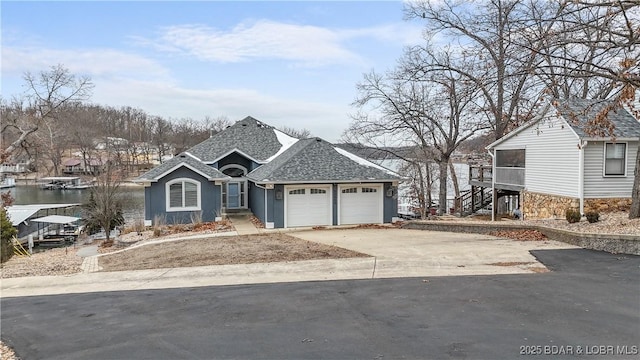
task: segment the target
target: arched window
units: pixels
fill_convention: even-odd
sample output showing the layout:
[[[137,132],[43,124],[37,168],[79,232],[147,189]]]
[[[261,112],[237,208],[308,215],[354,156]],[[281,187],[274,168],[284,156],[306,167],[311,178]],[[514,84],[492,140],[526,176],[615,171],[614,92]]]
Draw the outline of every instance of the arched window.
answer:
[[[200,193],[201,195],[201,186],[200,182],[191,179],[181,178],[182,179],[177,179],[167,182],[166,187],[166,207],[167,211],[194,211],[201,210]]]

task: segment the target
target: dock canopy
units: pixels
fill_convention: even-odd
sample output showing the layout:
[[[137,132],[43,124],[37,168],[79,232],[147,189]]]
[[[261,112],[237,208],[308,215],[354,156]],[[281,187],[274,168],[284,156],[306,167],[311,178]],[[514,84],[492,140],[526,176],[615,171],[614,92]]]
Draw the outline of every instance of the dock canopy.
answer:
[[[72,223],[81,219],[82,218],[69,216],[55,215],[51,215],[49,216],[42,217],[40,218],[32,219],[32,221],[39,222],[48,223],[63,224],[67,224]]]
[[[21,205],[16,205],[8,206],[6,209],[13,226],[17,226],[24,221],[28,220],[40,210],[46,210],[61,209],[78,206],[82,204],[74,203],[69,204],[43,204]]]

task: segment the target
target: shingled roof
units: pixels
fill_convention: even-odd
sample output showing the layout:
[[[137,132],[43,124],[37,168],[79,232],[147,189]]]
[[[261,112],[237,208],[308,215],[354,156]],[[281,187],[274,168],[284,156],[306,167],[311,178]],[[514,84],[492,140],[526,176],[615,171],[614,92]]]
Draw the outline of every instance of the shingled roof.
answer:
[[[600,112],[607,106],[611,104],[611,101],[601,100],[569,99],[571,100],[558,100],[556,108],[580,138],[594,138],[603,137],[589,134],[589,121],[593,121]],[[627,138],[636,138],[640,137],[640,122],[627,109],[618,107],[613,110],[608,112],[607,119],[614,125],[613,133],[604,135],[604,137]]]
[[[284,142],[293,142],[295,139],[249,116],[224,130],[218,133],[201,143],[187,150],[188,153],[198,158],[205,163],[213,163],[234,150],[238,151],[259,163],[267,162],[272,156],[279,152],[284,145],[280,140]]]
[[[247,175],[250,180],[260,183],[313,182],[337,181],[344,182],[391,181],[396,181],[401,179],[396,173],[368,161],[339,148],[332,144],[319,138],[311,138],[298,141],[270,162],[258,168]]]
[[[203,176],[209,180],[221,180],[230,179],[230,177],[222,173],[216,169],[201,162],[186,154],[181,154],[174,157],[145,173],[134,180],[136,182],[153,182],[158,180],[163,174],[183,166],[190,168]]]

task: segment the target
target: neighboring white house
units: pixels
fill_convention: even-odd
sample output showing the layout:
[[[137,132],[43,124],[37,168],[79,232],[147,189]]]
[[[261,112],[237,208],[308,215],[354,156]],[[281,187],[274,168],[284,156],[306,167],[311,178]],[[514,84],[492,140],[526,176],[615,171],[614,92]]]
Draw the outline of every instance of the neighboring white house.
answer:
[[[628,209],[630,205],[636,159],[640,137],[640,122],[626,109],[618,108],[609,112],[606,117],[614,126],[612,136],[593,136],[593,121],[609,103],[602,101],[572,99],[547,103],[532,121],[516,129],[487,147],[493,156],[492,175],[490,185],[496,195],[494,201],[500,193],[519,194],[519,203],[524,216],[530,219],[564,217],[567,207],[579,208],[582,213],[589,210],[607,211]]]

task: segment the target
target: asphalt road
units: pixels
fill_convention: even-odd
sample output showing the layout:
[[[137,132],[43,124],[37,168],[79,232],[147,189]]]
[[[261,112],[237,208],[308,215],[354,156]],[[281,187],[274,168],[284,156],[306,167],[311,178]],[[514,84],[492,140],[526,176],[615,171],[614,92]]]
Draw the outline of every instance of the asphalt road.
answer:
[[[640,256],[614,255],[581,249],[533,251],[534,255],[554,271],[543,274],[414,278],[226,286],[8,298],[1,301],[1,337],[24,359],[402,359],[501,359],[526,358],[611,359],[638,358],[640,342]]]

